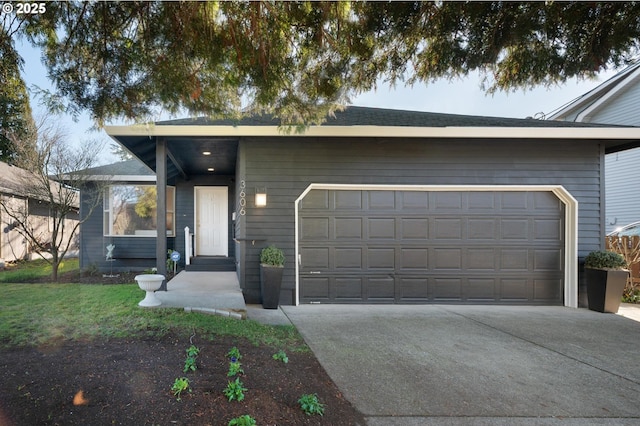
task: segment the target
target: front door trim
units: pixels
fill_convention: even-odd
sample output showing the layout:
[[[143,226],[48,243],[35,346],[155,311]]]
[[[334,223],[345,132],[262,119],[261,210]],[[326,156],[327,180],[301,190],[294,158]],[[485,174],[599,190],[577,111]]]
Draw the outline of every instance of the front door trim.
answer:
[[[315,189],[328,190],[354,190],[421,191],[425,192],[448,191],[529,191],[552,192],[565,205],[565,248],[564,271],[564,306],[578,308],[578,201],[561,185],[369,185],[347,184],[333,184],[311,183],[295,201],[295,305],[299,304],[300,267],[299,236],[299,207],[300,203],[310,191]]]

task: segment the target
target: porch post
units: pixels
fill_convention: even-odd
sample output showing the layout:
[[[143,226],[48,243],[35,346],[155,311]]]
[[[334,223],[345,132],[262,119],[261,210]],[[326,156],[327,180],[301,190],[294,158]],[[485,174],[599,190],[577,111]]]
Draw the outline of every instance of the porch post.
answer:
[[[167,253],[166,216],[167,208],[166,203],[167,167],[167,157],[166,140],[163,138],[156,138],[156,179],[157,201],[157,227],[156,260],[157,274],[167,275],[167,269],[166,265]],[[167,289],[166,279],[159,290],[166,291]]]

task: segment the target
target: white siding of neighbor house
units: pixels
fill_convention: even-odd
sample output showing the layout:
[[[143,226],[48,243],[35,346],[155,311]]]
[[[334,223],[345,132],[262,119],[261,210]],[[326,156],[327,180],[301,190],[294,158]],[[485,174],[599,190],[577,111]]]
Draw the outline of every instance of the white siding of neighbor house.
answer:
[[[625,89],[619,93],[615,95],[591,116],[588,121],[594,123],[602,123],[618,125],[625,125],[640,126],[640,76],[627,85]]]
[[[617,228],[633,222],[640,221],[640,193],[637,188],[640,188],[640,148],[636,148],[628,151],[606,155],[605,160],[605,186],[606,202],[605,206],[606,226],[606,232],[609,233]]]
[[[640,220],[640,161],[640,148],[637,148],[606,155],[604,168],[605,182],[605,232],[609,233],[620,227]],[[582,100],[583,105],[579,105],[580,99],[576,101],[576,105],[565,114],[554,118],[566,121],[583,121],[591,123],[634,126],[640,126],[640,74],[634,78],[632,73],[617,85],[605,92],[604,96],[610,97],[601,101],[600,105],[595,105],[600,99]],[[587,110],[585,116],[579,115]],[[588,112],[589,107],[594,110]]]

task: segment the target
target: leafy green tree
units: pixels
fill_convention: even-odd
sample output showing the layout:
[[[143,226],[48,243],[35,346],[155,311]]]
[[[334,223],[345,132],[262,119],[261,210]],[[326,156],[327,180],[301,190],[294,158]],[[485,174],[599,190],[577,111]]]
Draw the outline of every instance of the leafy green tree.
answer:
[[[98,123],[114,118],[146,119],[161,111],[232,118],[246,112],[273,113],[287,123],[317,123],[358,93],[373,89],[381,78],[393,84],[418,84],[444,77],[454,78],[478,69],[485,77],[484,86],[487,92],[561,83],[572,77],[587,78],[608,67],[624,65],[638,53],[640,34],[640,2],[347,2],[227,1],[187,2],[71,2],[48,2],[46,14],[32,16],[25,30],[32,41],[43,48],[45,63],[58,91],[53,96],[70,112],[88,110]]]
[[[11,164],[15,164],[19,144],[26,144],[31,145],[35,144],[35,126],[32,115],[28,94],[25,83],[20,73],[23,64],[23,60],[16,51],[13,37],[20,28],[20,21],[14,16],[3,13],[0,17],[0,154],[0,160]]]

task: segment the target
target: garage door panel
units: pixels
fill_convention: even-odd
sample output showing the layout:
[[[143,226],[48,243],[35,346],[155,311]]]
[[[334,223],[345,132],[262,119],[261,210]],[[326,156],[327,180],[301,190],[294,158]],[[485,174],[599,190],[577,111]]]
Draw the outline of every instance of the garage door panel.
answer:
[[[319,241],[317,240],[328,241],[329,239],[329,225],[330,221],[328,218],[308,217],[301,220],[301,240],[304,241]]]
[[[407,218],[405,217],[400,219],[401,227],[400,239],[404,241],[409,240],[426,240],[428,237],[429,221],[425,218]]]
[[[498,236],[497,230],[498,228],[498,220],[491,218],[468,218],[467,225],[468,233],[467,238],[470,240],[495,240]]]
[[[363,219],[359,217],[354,218],[350,217],[337,217],[334,221],[334,238],[337,240],[361,240],[363,237]]]
[[[395,302],[395,282],[394,278],[387,276],[378,277],[372,276],[368,276],[366,279],[366,289],[367,299],[370,301],[382,301]]]
[[[363,259],[363,248],[335,248],[334,255],[334,262],[336,270],[347,269],[355,269],[359,271],[364,270]]]
[[[432,299],[437,302],[448,301],[450,302],[455,301],[462,301],[462,278],[433,278],[433,295]]]
[[[501,300],[514,302],[516,301],[523,302],[531,299],[531,292],[530,285],[527,278],[504,278],[500,280],[500,294]]]
[[[469,278],[466,292],[466,300],[472,302],[482,302],[497,301],[499,292],[497,288],[497,283],[495,278]]]
[[[529,263],[529,249],[509,249],[511,250],[502,249],[500,253],[500,269],[505,271],[512,272],[527,272]]]
[[[300,282],[300,299],[302,303],[314,301],[330,303],[488,303],[562,304],[564,271],[564,206],[551,192],[458,192],[384,191],[312,190],[301,203],[299,224]]]
[[[399,292],[398,296],[401,302],[416,302],[420,301],[425,302],[429,302],[428,285],[428,278],[423,276],[421,277],[397,277],[397,284],[399,288]]]
[[[422,270],[420,271],[426,272],[428,269],[428,249],[424,248],[400,248],[400,272]]]
[[[460,270],[462,267],[462,249],[454,248],[435,248],[430,251],[432,259],[430,263],[432,264],[435,271],[442,270]]]
[[[301,298],[319,301],[328,301],[331,299],[329,293],[331,285],[330,287],[329,277],[310,277],[302,276],[300,282],[301,286]]]
[[[562,293],[562,279],[533,279],[533,296],[534,300],[541,302],[551,302],[558,299]]]
[[[501,230],[500,237],[505,240],[528,241],[529,239],[529,220],[525,218],[526,219],[505,219],[501,220],[500,224]]]
[[[334,201],[335,209],[338,210],[346,209],[351,210],[362,210],[362,191],[334,191]]]
[[[550,250],[542,249],[535,249],[534,252],[534,259],[533,270],[540,271],[556,271],[560,270],[563,262],[563,251],[559,249]]]
[[[394,248],[367,248],[367,265],[369,270],[373,270],[386,269],[391,270],[395,269],[395,252],[396,252]]]
[[[387,209],[395,210],[396,206],[396,193],[393,191],[368,191],[368,205],[369,209],[373,210],[382,209]]]
[[[330,267],[330,248],[326,247],[305,247],[300,250],[301,262],[301,270],[322,270],[327,271]]]
[[[462,219],[452,218],[434,218],[432,222],[433,229],[431,233],[434,239],[438,239],[459,240],[462,238]]]
[[[536,240],[546,240],[561,241],[563,237],[563,230],[562,221],[559,219],[537,219],[533,221],[534,225],[534,231],[533,238]]]
[[[367,218],[368,228],[368,238],[371,240],[385,239],[388,240],[394,240],[397,238],[396,231],[396,222],[395,218]]]
[[[362,299],[363,289],[363,277],[340,278],[335,278],[335,298],[340,301],[346,302],[347,301],[357,301]]]
[[[499,262],[498,250],[489,248],[471,248],[466,250],[465,256],[466,264],[466,269],[471,270],[476,270],[495,271],[499,269],[498,260]]]

